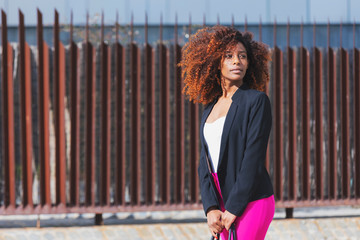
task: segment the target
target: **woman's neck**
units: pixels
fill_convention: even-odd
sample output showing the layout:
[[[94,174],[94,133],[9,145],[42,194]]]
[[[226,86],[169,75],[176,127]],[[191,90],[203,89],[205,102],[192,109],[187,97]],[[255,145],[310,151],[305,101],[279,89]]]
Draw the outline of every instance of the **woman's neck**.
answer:
[[[223,81],[223,87],[222,85],[223,91],[222,96],[220,97],[225,98],[231,98],[238,88],[242,85],[243,81],[241,80],[242,81],[237,81],[235,84],[232,80],[231,82],[227,81]]]

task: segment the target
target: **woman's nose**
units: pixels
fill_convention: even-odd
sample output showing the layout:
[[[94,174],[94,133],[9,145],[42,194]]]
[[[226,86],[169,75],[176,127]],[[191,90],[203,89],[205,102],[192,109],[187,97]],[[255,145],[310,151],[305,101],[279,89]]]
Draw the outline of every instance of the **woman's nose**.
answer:
[[[240,60],[238,56],[235,56],[233,62],[233,64],[239,64],[240,62]]]

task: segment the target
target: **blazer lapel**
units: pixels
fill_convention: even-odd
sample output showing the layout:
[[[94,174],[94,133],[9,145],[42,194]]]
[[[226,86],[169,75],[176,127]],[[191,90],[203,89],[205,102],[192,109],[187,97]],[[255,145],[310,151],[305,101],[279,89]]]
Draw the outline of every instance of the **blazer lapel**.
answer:
[[[232,103],[228,111],[225,121],[222,135],[221,140],[219,157],[218,169],[220,165],[223,158],[224,153],[226,144],[227,142],[228,136],[230,132],[231,127],[238,107],[237,104],[233,103]]]

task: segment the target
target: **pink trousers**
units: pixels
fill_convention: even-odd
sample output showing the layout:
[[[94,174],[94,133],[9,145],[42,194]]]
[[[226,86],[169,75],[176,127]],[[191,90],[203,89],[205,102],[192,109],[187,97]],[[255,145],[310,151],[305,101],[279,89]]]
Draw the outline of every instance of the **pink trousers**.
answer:
[[[235,229],[237,237],[237,240],[244,240],[242,239],[251,240],[262,240],[264,239],[270,224],[273,218],[275,210],[275,204],[274,195],[270,196],[270,197],[250,202],[241,216],[236,218],[235,223]],[[224,213],[225,210],[220,187],[217,174],[216,173],[212,173],[220,198],[219,200],[221,209]],[[220,240],[228,240],[228,232],[225,228],[221,234],[220,232]]]

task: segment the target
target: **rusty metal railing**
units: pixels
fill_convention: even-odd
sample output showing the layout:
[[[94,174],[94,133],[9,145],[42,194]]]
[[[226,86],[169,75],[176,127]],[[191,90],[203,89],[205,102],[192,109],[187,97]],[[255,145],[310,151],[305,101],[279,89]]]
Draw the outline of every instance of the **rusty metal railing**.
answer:
[[[179,64],[181,57],[181,47],[178,41],[178,28],[177,19],[174,28],[174,42],[163,41],[161,20],[159,41],[155,46],[149,43],[147,17],[145,24],[145,45],[139,45],[134,40],[133,19],[130,28],[130,43],[124,46],[118,42],[119,24],[115,23],[115,43],[104,41],[104,29],[103,16],[100,31],[100,43],[91,42],[89,35],[89,16],[85,28],[85,40],[81,43],[73,42],[73,24],[70,25],[70,45],[64,46],[60,40],[59,14],[55,11],[53,49],[49,47],[43,39],[42,13],[38,11],[37,46],[30,48],[25,39],[24,15],[19,11],[19,36],[18,47],[10,44],[7,38],[6,14],[2,10],[1,96],[0,131],[1,135],[0,214],[96,213],[98,222],[104,212],[201,209],[201,202],[196,171],[199,155],[199,124],[202,108],[197,104],[187,103],[182,93],[183,84]],[[314,48],[290,47],[290,23],[287,29],[287,46],[284,50],[276,46],[277,34],[275,21],[274,26],[274,43],[270,82],[266,90],[272,102],[273,114],[273,126],[266,163],[274,185],[277,207],[287,208],[287,215],[291,216],[293,207],[360,204],[360,56],[355,37],[356,26],[354,22],[354,49],[330,48],[330,28],[328,23],[328,47],[324,49],[316,47],[316,24],[314,24]],[[193,33],[190,15],[187,32],[189,36]],[[20,112],[20,119],[14,119],[14,112]],[[259,41],[263,37],[259,23]],[[244,28],[248,28],[246,20]]]

